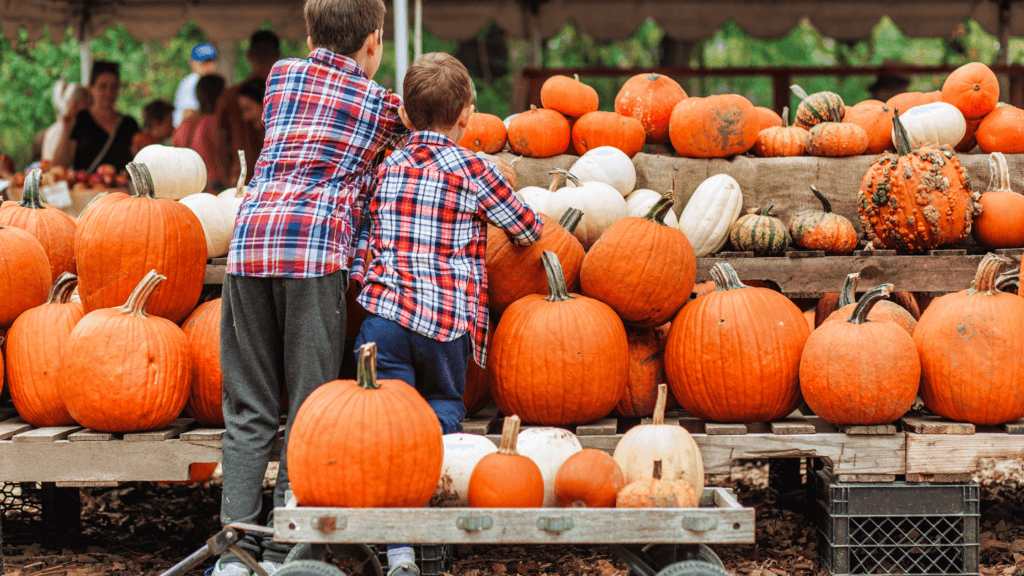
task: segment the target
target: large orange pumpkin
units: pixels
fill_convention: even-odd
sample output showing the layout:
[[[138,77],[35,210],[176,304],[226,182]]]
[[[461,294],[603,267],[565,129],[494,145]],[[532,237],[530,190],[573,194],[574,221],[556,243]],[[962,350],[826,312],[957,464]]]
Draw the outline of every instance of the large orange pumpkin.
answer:
[[[519,114],[509,122],[507,134],[508,144],[514,153],[529,157],[542,158],[559,155],[565,152],[571,141],[570,128],[569,123],[565,116],[557,111],[540,108],[531,105],[531,110]]]
[[[542,85],[540,95],[541,103],[544,108],[554,110],[571,117],[580,117],[587,113],[597,110],[599,105],[598,96],[596,90],[580,81],[577,74],[572,78],[560,75],[549,77]]]
[[[619,466],[613,458],[605,452],[597,449],[584,449],[567,458],[558,470],[554,480],[554,493],[557,503],[562,507],[606,508],[615,506],[616,496],[625,485],[625,478]]]
[[[688,299],[696,280],[696,258],[691,244],[679,229],[664,224],[664,217],[674,204],[671,191],[655,203],[644,218],[628,217],[616,222],[602,234],[586,254],[580,273],[580,282],[584,294],[607,304],[630,326],[651,327],[662,325],[671,319]]]
[[[542,256],[549,282],[550,292],[546,298],[535,294],[527,295],[509,306],[494,333],[490,361],[493,365],[490,390],[501,413],[519,415],[524,421],[544,425],[563,426],[593,422],[607,415],[622,397],[628,373],[628,344],[623,323],[609,306],[595,299],[568,293],[556,255],[546,250]]]
[[[933,301],[923,313],[913,336],[920,356],[922,373],[920,395],[926,407],[934,413],[952,420],[983,425],[993,425],[1016,421],[1024,417],[1024,371],[1019,368],[1024,353],[1024,338],[1020,338],[1020,328],[1024,323],[1024,298],[997,290],[995,284],[1001,268],[1010,263],[1009,259],[989,253],[982,261],[971,288],[960,292],[948,294]]]
[[[51,271],[45,250],[39,241],[27,231],[20,228],[0,226],[0,305],[0,331],[11,326],[17,317],[26,310],[41,305],[46,301],[51,282]]]
[[[39,240],[47,255],[51,272],[50,283],[55,282],[63,272],[75,273],[76,269],[73,245],[77,225],[74,219],[57,208],[41,202],[40,187],[41,172],[38,168],[32,170],[26,178],[24,188],[23,198],[21,202],[4,202],[0,207],[0,226],[10,226],[24,229]]]
[[[975,133],[977,144],[985,153],[1000,152],[1007,154],[1015,154],[1024,153],[1024,109],[1012,107],[998,107],[983,118]]]
[[[82,304],[68,301],[77,283],[77,276],[64,272],[55,282],[45,303],[21,314],[6,334],[7,366],[7,377],[11,398],[19,415],[27,422],[37,427],[69,425],[74,423],[60,394],[59,381],[61,358],[72,330],[85,314]]]
[[[891,134],[893,129],[892,112],[890,108],[880,101],[865,101],[847,109],[843,122],[856,124],[864,130],[868,138],[868,144],[864,154],[876,155],[888,150],[894,150]]]
[[[653,416],[657,402],[660,384],[665,382],[664,351],[670,324],[666,324],[655,328],[642,328],[626,327],[627,339],[629,346],[629,373],[624,394],[615,408],[614,413],[619,416],[629,418],[640,418]],[[667,408],[671,409],[679,405],[669,392],[667,398]]]
[[[975,220],[972,233],[977,243],[988,248],[1014,248],[1024,246],[1024,196],[1011,190],[1007,163],[1002,153],[996,152],[989,155],[990,171],[989,188],[981,197],[979,202],[984,210]]]
[[[700,158],[715,158],[739,155],[749,151],[757,141],[759,124],[752,104],[744,97],[737,95],[718,95],[704,98],[690,97],[680,102],[673,110],[670,120],[670,139],[675,150],[680,156]]]
[[[192,357],[191,390],[185,409],[192,418],[205,426],[224,426],[222,374],[220,364],[220,326],[222,299],[218,298],[201,304],[184,322],[183,329],[188,339],[190,356]]]
[[[444,452],[441,428],[432,408],[413,387],[400,380],[376,380],[376,344],[370,341],[358,349],[357,381],[336,380],[322,385],[308,396],[296,413],[288,442],[288,463],[291,487],[300,505],[355,508],[374,507],[424,507],[432,498],[441,475]]]
[[[669,77],[655,73],[633,75],[620,89],[615,99],[614,109],[616,113],[634,118],[640,121],[646,133],[646,143],[659,144],[669,141],[669,123],[672,111],[679,102],[687,98],[687,94],[679,84]]]
[[[94,430],[119,433],[161,429],[171,424],[180,414],[188,399],[191,375],[191,359],[188,349],[188,340],[181,328],[169,320],[147,314],[147,303],[164,277],[151,270],[131,294],[124,305],[116,308],[105,308],[88,313],[77,324],[70,334],[62,354],[59,382],[60,393],[71,415],[78,424]]]
[[[94,205],[80,221],[75,238],[75,252],[79,276],[79,294],[87,312],[122,305],[148,271],[156,269],[168,279],[153,293],[147,308],[148,313],[168,319],[177,324],[181,323],[196,306],[204,282],[207,255],[205,235],[199,220],[191,210],[176,200],[158,199],[154,196],[151,178],[144,164],[130,163],[127,168],[138,196],[112,194]]]
[[[853,311],[840,321],[825,323],[808,337],[800,362],[800,386],[804,398],[815,414],[834,425],[871,425],[892,422],[908,412],[917,394],[921,369],[916,347],[912,338],[900,325],[883,320],[869,320],[868,315],[874,305],[884,302],[883,298],[892,291],[893,284],[885,284],[871,289],[860,300]]]
[[[798,370],[801,353],[810,330],[799,308],[783,295],[770,289],[749,287],[742,284],[731,266],[722,262],[711,269],[717,289],[688,303],[673,320],[665,353],[666,372],[672,392],[682,407],[702,420],[718,422],[759,422],[775,420],[791,413],[800,403]]]
[[[637,119],[612,112],[595,111],[588,113],[577,119],[572,128],[571,135],[572,141],[576,154],[581,156],[592,149],[604,146],[611,146],[619,149],[631,158],[642,149],[645,142],[646,136],[643,125]]]
[[[471,474],[468,485],[468,503],[472,507],[507,508],[537,508],[542,506],[545,493],[544,480],[540,469],[534,461],[518,453],[516,447],[520,424],[520,417],[513,415],[504,419],[500,446],[497,452],[486,455],[478,461]]]
[[[961,111],[965,119],[970,120],[980,119],[996,108],[999,98],[999,83],[997,77],[988,66],[980,62],[971,62],[958,68],[948,76],[943,85],[941,92],[942,101],[952,104]]]
[[[901,114],[915,107],[935,102],[941,101],[941,91],[927,92],[929,93],[915,92],[905,92],[892,97],[884,103],[892,111],[898,110]]]
[[[488,154],[495,154],[501,151],[506,144],[507,130],[501,118],[491,114],[474,112],[470,117],[466,131],[463,137],[459,142],[460,145],[474,152],[484,152]]]

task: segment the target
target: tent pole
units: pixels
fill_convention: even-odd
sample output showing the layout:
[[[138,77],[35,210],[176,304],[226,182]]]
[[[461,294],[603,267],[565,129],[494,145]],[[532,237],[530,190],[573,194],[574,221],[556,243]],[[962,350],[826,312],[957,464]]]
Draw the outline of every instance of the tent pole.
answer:
[[[1009,35],[1010,13],[1010,4],[1009,0],[1001,0],[999,3],[999,20],[998,37],[1000,45],[996,60],[997,64],[1005,65],[1009,64],[1008,51],[1009,53]]]
[[[79,36],[81,84],[88,85],[92,67],[93,60],[91,51],[90,38],[84,32]]]
[[[423,18],[423,7],[422,0],[415,0],[414,9],[414,59],[419,58],[422,54],[422,40]]]
[[[394,13],[396,72],[396,92],[402,96],[402,86],[409,62],[408,57],[409,48],[408,27],[408,0],[394,0],[393,5],[394,9]]]

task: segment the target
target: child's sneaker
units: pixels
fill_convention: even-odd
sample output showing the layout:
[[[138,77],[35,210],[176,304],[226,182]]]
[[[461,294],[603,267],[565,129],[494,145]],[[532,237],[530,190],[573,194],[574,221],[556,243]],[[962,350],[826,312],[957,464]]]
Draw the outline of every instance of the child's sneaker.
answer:
[[[395,566],[390,568],[387,576],[420,576],[420,570],[414,562],[400,562]]]
[[[268,575],[272,575],[281,569],[282,565],[278,563],[268,561],[264,561],[257,564],[266,571]]]
[[[229,562],[222,565],[220,560],[218,559],[214,566],[210,568],[206,571],[204,576],[251,576],[249,569],[244,563],[238,562]]]

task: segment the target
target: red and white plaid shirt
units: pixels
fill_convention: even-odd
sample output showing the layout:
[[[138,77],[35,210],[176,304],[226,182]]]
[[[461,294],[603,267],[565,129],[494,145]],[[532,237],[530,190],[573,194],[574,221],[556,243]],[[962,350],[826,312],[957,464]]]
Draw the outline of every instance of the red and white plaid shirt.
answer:
[[[352,279],[365,283],[358,301],[371,313],[393,321],[413,331],[441,342],[451,341],[468,332],[472,333],[474,359],[482,368],[486,364],[488,322],[485,259],[488,222],[509,232],[515,244],[528,245],[540,238],[543,224],[534,211],[514,197],[512,188],[492,163],[480,158],[443,135],[427,131],[413,133],[406,147],[391,154],[378,170],[379,183],[367,211],[359,237]],[[364,265],[367,252],[373,257]]]
[[[371,80],[352,59],[318,47],[305,59],[287,59],[276,63],[267,80],[263,119],[266,127],[266,139],[238,216],[228,256],[227,273],[246,276],[304,278],[323,276],[348,267],[355,230],[372,184],[374,159],[384,148],[399,148],[408,134],[397,113],[402,100]]]

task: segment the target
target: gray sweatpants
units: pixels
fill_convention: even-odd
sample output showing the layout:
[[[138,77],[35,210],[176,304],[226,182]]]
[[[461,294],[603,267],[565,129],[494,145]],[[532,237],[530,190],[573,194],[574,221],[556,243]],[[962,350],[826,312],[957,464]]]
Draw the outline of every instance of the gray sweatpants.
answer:
[[[345,292],[347,287],[347,272],[340,271],[326,276],[303,279],[226,276],[223,287],[220,352],[223,381],[223,405],[226,429],[223,441],[223,485],[221,520],[223,524],[234,522],[255,523],[261,511],[263,480],[278,431],[281,408],[281,386],[287,383],[289,409],[285,431],[285,447],[280,456],[280,465],[273,497],[274,506],[283,506],[288,483],[286,452],[291,423],[303,401],[317,387],[338,377],[343,349],[346,318]],[[249,534],[239,545],[258,560],[261,547],[263,561],[282,562],[291,546]],[[233,554],[226,553],[222,562],[237,561]]]

